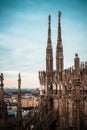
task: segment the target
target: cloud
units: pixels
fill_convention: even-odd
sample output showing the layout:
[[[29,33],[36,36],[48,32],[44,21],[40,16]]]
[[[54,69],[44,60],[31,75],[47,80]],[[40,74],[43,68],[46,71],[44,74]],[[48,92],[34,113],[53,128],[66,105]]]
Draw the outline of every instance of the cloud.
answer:
[[[80,57],[81,57],[81,60],[86,60],[87,54],[86,55],[87,49],[86,40],[87,32],[86,21],[87,21],[85,9],[86,9],[86,4],[85,6],[83,2],[75,2],[76,0],[71,3],[69,3],[69,1],[65,2],[64,0],[62,2],[58,1],[43,1],[37,0],[38,2],[30,0],[14,0],[16,1],[8,0],[4,0],[4,3],[2,2],[1,12],[0,17],[1,15],[0,28],[0,70],[2,73],[3,71],[6,76],[6,82],[5,86],[16,86],[17,88],[17,77],[19,72],[21,72],[23,77],[22,78],[24,87],[28,87],[32,86],[33,87],[37,85],[38,87],[38,75],[37,75],[39,70],[44,70],[45,68],[45,63],[46,51],[47,41],[48,17],[49,13],[50,13],[52,17],[51,21],[52,35],[52,40],[54,59],[54,68],[55,66],[55,60],[57,40],[58,17],[57,14],[59,9],[61,9],[62,13],[61,21],[62,25],[62,39],[63,39],[65,67],[68,67],[73,64],[74,53],[78,52]],[[67,8],[67,2],[69,6]],[[48,7],[49,4],[49,9]]]

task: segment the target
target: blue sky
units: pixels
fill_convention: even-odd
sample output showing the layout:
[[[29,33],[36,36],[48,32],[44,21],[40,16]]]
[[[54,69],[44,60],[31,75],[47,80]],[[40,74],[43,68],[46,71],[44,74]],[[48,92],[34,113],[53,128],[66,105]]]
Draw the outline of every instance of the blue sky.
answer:
[[[5,87],[17,87],[17,76],[20,71],[22,78],[22,87],[39,87],[38,72],[40,70],[46,69],[45,68],[45,59],[46,53],[47,39],[48,19],[48,15],[51,14],[51,24],[52,38],[52,42],[54,57],[54,70],[55,68],[55,56],[57,40],[58,17],[58,10],[61,10],[62,14],[61,20],[62,34],[62,39],[64,50],[64,67],[66,68],[73,65],[74,53],[78,53],[81,60],[82,61],[86,61],[87,59],[87,24],[87,0],[0,0],[0,72],[4,72],[4,79]]]

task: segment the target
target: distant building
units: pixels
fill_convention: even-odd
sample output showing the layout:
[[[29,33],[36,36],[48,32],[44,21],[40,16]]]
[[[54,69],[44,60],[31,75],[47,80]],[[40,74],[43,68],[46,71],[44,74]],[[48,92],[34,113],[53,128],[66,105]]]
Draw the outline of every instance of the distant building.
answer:
[[[35,107],[39,105],[39,99],[36,97],[32,95],[27,95],[29,96],[23,96],[21,100],[21,106],[24,107]]]

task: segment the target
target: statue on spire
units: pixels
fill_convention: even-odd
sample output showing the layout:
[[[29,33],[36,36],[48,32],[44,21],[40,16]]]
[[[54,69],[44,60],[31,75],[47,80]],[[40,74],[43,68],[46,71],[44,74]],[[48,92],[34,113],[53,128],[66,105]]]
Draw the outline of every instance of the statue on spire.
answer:
[[[61,11],[60,10],[58,14],[59,16],[59,20],[61,16]]]
[[[21,77],[19,72],[18,79],[18,86],[20,89],[21,83]]]
[[[51,22],[51,15],[49,15],[48,17],[49,25]]]
[[[51,48],[52,48],[51,45],[51,15],[49,15],[48,18],[48,33],[47,46],[49,46]]]

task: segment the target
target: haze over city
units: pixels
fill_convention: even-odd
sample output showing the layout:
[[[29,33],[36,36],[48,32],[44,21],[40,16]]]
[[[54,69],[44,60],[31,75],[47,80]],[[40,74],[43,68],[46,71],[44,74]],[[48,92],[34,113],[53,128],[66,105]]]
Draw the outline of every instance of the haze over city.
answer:
[[[82,62],[83,61],[87,60],[87,42],[86,44],[87,36],[87,25],[86,27],[87,19],[87,1],[85,0],[53,0],[12,0],[0,0],[0,70],[4,75],[4,79],[5,87],[17,87],[18,72],[19,73],[20,71],[22,78],[22,87],[32,88],[35,87],[40,87],[38,77],[38,71],[41,70],[45,69],[45,60],[46,54],[48,23],[48,16],[50,13],[51,17],[51,27],[52,43],[54,55],[54,63],[55,61],[57,40],[58,22],[58,11],[61,10],[62,14],[61,18],[62,40],[64,52],[64,68],[66,68],[71,66],[75,63],[73,61],[75,53],[79,53],[78,54],[80,58]],[[55,68],[55,63],[54,65],[54,70]]]

